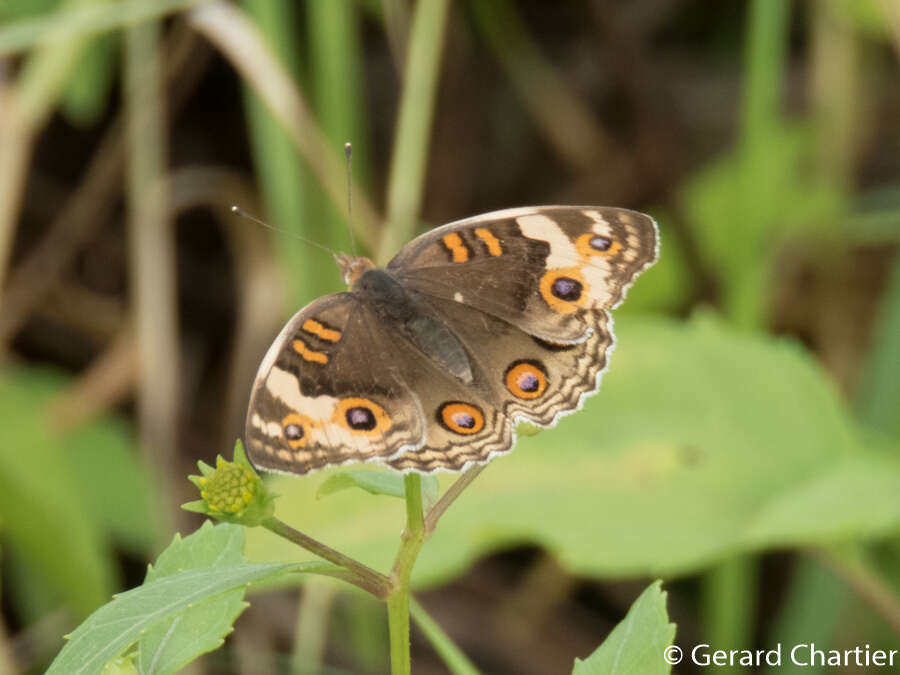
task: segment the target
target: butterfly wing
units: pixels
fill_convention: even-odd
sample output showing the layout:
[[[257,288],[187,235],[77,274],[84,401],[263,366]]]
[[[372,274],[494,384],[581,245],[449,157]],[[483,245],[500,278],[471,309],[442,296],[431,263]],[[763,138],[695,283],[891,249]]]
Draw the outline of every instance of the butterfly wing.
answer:
[[[386,459],[417,448],[424,444],[426,423],[418,399],[392,365],[396,360],[396,347],[390,334],[367,306],[354,293],[341,293],[320,298],[298,312],[286,325],[265,356],[257,374],[249,404],[245,433],[247,455],[255,466],[266,470],[302,474],[329,465]]]
[[[631,210],[606,207],[541,206],[497,211],[446,225],[418,237],[403,248],[387,267],[405,286],[429,296],[455,301],[502,319],[532,335],[552,342],[571,343],[587,339],[592,327],[584,312],[617,307],[637,275],[656,260],[658,247],[657,227],[651,217]]]
[[[388,267],[409,288],[419,291],[465,347],[471,363],[475,381],[460,395],[444,396],[445,373],[434,374],[427,388],[433,399],[421,401],[429,423],[426,445],[389,461],[397,469],[429,472],[438,469],[459,470],[511,449],[515,442],[514,424],[523,420],[542,427],[553,426],[561,416],[579,410],[585,397],[596,392],[614,342],[610,309],[620,303],[637,274],[655,261],[657,249],[656,225],[648,216],[620,209],[585,207],[536,207],[488,214],[439,228],[409,243]],[[495,432],[483,436],[447,423],[445,411],[452,404],[465,421],[466,406],[491,419]]]
[[[440,469],[458,471],[473,463],[484,463],[494,456],[509,451],[515,444],[514,424],[523,420],[542,427],[552,427],[561,416],[579,409],[584,398],[597,390],[601,373],[605,370],[613,340],[611,318],[606,310],[593,312],[583,318],[592,331],[584,341],[569,344],[551,343],[535,338],[503,320],[452,301],[429,298],[448,326],[466,347],[474,375],[472,385],[462,389],[446,372],[434,372],[417,392],[429,423],[426,444],[389,462],[397,469],[429,472]],[[454,425],[453,412],[472,415],[479,419],[490,419],[493,432],[473,434],[471,426]]]
[[[657,247],[656,226],[648,216],[620,209],[588,207],[532,207],[488,214],[438,228],[410,242],[387,266],[392,277],[430,307],[429,314],[446,329],[415,328],[418,344],[410,343],[410,326],[402,327],[356,292],[327,296],[302,309],[286,326],[261,363],[248,411],[246,431],[248,457],[259,468],[297,474],[345,462],[379,460],[402,470],[429,472],[439,469],[459,470],[510,449],[515,441],[514,423],[523,419],[545,427],[580,406],[583,398],[596,390],[614,340],[608,309],[618,304],[637,274],[655,260]],[[455,374],[444,366],[464,352],[469,367]]]

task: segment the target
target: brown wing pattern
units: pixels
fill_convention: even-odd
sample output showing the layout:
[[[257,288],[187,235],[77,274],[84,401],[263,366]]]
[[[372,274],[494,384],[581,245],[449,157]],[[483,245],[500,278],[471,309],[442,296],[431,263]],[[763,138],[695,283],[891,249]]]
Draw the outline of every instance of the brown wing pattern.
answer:
[[[605,370],[612,345],[611,319],[606,311],[586,313],[584,318],[593,329],[589,338],[580,343],[566,345],[546,343],[495,317],[444,301],[431,299],[451,328],[465,344],[475,346],[469,352],[476,380],[463,394],[448,398],[443,391],[443,381],[432,380],[428,391],[440,394],[436,399],[422,401],[429,422],[426,444],[421,448],[404,454],[389,463],[397,469],[427,472],[438,470],[460,470],[473,463],[483,463],[495,455],[509,451],[515,443],[514,426],[519,420],[545,427],[553,426],[561,416],[579,410],[584,398],[597,390],[600,374]],[[486,439],[476,438],[468,439],[441,424],[438,415],[441,403],[448,400],[477,405],[484,410],[487,401],[508,431]]]
[[[288,323],[262,363],[252,395],[246,429],[248,456],[260,468],[298,474],[345,462],[378,460],[404,471],[460,470],[510,450],[515,442],[514,425],[521,420],[545,427],[580,407],[585,397],[595,392],[614,343],[609,309],[619,304],[636,276],[657,258],[657,230],[652,219],[635,211],[603,207],[553,207],[515,209],[487,214],[438,228],[410,242],[389,264],[388,272],[411,297],[402,307],[420,307],[431,319],[378,309],[363,291],[327,296],[305,307]],[[444,364],[461,360],[463,350],[469,363],[466,379],[452,373]]]
[[[556,342],[569,343],[585,339],[590,331],[580,310],[605,309],[617,306],[638,273],[656,260],[658,243],[656,225],[650,217],[630,210],[602,207],[533,207],[496,212],[453,223],[428,232],[410,243],[387,266],[408,287],[430,296],[456,301],[502,319],[537,337]]]
[[[248,456],[255,466],[268,470],[302,474],[329,465],[384,459],[421,446],[425,439],[425,422],[417,399],[391,368],[395,350],[389,334],[353,294],[343,293],[319,299],[298,312],[283,329],[261,364],[251,397],[245,431]]]
[[[422,293],[467,348],[476,376],[469,393],[490,402],[506,421],[510,433],[480,444],[445,429],[430,413],[433,407],[422,401],[429,424],[426,445],[390,461],[394,468],[427,472],[439,469],[458,470],[509,450],[515,442],[514,424],[522,420],[541,426],[553,426],[561,416],[579,409],[585,397],[596,391],[614,341],[608,309],[618,305],[637,274],[655,261],[657,254],[657,232],[654,220],[638,212],[604,207],[534,207],[487,214],[438,228],[409,243],[387,266],[408,287]]]

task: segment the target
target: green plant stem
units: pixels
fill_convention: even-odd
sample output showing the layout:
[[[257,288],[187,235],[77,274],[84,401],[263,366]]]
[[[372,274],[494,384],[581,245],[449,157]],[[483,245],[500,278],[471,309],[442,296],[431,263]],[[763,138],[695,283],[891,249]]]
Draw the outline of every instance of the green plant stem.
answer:
[[[467,486],[471,484],[484,469],[487,465],[476,465],[462,474],[445,492],[429,511],[425,519],[424,523],[426,538],[430,537],[434,530],[438,521],[450,506]]]
[[[244,88],[248,127],[256,170],[266,217],[278,225],[280,232],[274,233],[278,241],[276,248],[286,280],[286,311],[290,311],[309,302],[317,296],[334,291],[333,264],[329,257],[319,255],[298,239],[298,235],[319,241],[317,234],[308,230],[309,224],[317,220],[310,206],[310,196],[314,191],[311,176],[291,138],[250,84],[245,78]],[[296,86],[300,71],[299,55],[301,41],[295,29],[297,8],[294,3],[283,0],[242,0],[245,10],[265,37],[267,45],[283,68],[287,86]]]
[[[405,68],[410,20],[410,9],[406,0],[380,0],[381,8],[381,16],[392,59],[397,70],[402,72]]]
[[[346,580],[364,590],[379,598],[384,599],[389,595],[391,587],[391,579],[354,559],[322,543],[295,529],[273,516],[268,518],[261,523],[263,527],[320,557],[326,560],[346,569],[350,574]]]
[[[409,675],[411,666],[410,659],[409,616],[409,587],[412,568],[426,538],[421,489],[421,477],[417,474],[407,474],[405,478],[407,522],[402,538],[401,545],[395,560],[391,575],[393,590],[387,601],[390,641],[391,675]]]
[[[394,145],[388,191],[388,224],[375,255],[380,262],[393,253],[414,235],[422,199],[438,78],[448,9],[449,0],[421,0],[416,7],[409,39],[409,49]]]
[[[407,675],[411,672],[410,649],[410,580],[413,567],[422,547],[432,532],[438,519],[459,495],[483,470],[483,465],[471,468],[453,484],[429,512],[427,520],[424,511],[420,474],[410,474],[404,477],[407,520],[390,578],[293,528],[275,517],[268,518],[261,523],[263,527],[345,570],[345,575],[331,574],[347,581],[381,599],[386,600],[389,626],[391,669],[392,675]],[[423,628],[443,658],[450,651],[458,652],[443,633],[436,637],[437,633]],[[462,667],[452,672],[470,673],[476,671]],[[468,663],[462,657],[453,661],[464,666]]]
[[[778,615],[773,622],[763,644],[785,644],[794,645],[802,643],[831,644],[835,639],[835,633],[842,617],[846,616],[851,593],[820,560],[804,554],[791,573],[790,584]],[[824,668],[808,667],[785,663],[777,666],[770,666],[763,671],[767,675],[821,675],[826,672]]]
[[[449,670],[454,675],[477,675],[479,671],[466,656],[414,598],[410,597],[409,602],[410,612],[413,619],[427,638]]]
[[[703,584],[703,618],[706,632],[704,640],[718,649],[748,649],[751,644],[753,622],[756,612],[755,600],[758,583],[758,563],[753,557],[738,557],[722,563],[705,576]],[[742,672],[737,666],[722,666],[718,672],[727,673]]]
[[[410,645],[409,604],[409,589],[407,587],[396,590],[387,600],[389,631],[391,671],[392,675],[409,675],[411,671]]]
[[[851,546],[841,552],[836,549],[822,549],[816,552],[821,561],[839,576],[863,600],[885,621],[896,634],[900,637],[900,600],[895,592],[880,574],[878,570],[866,560],[863,549],[858,546]]]

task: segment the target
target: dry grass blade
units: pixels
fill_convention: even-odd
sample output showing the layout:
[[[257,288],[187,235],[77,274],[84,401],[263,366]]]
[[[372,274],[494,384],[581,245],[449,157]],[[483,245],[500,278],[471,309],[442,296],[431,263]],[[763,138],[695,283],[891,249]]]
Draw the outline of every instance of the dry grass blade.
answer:
[[[14,87],[6,88],[0,100],[0,193],[0,288],[3,288],[10,253],[35,139],[51,113],[70,75],[86,45],[88,39],[81,37],[58,40],[55,44],[39,49],[25,61],[20,70]]]
[[[134,332],[131,325],[123,327],[107,348],[54,403],[51,416],[58,430],[65,431],[95,416],[121,402],[132,390],[138,378],[138,354]]]
[[[405,69],[410,19],[410,10],[407,0],[381,0],[384,26],[392,59],[398,72],[402,73]]]
[[[163,179],[168,161],[165,151],[167,146],[162,101],[162,84],[159,43],[160,24],[149,22],[127,30],[125,36],[125,107],[127,115],[127,132],[130,154],[127,168],[132,305],[138,346],[140,369],[140,386],[138,396],[138,425],[142,449],[150,454],[151,464],[163,468],[163,488],[169,496],[162,501],[173,506],[172,516],[177,517],[183,513],[173,507],[177,466],[178,415],[181,408],[180,383],[181,372],[177,320],[175,244],[171,225],[166,184]]]
[[[81,183],[65,203],[39,243],[12,272],[3,299],[3,311],[0,315],[0,352],[4,351],[30,314],[59,280],[82,245],[93,237],[108,218],[115,206],[114,196],[120,190],[124,164],[124,126],[121,118],[117,118],[110,125],[88,165]],[[194,32],[187,29],[183,23],[176,23],[165,46],[170,112],[180,108],[208,63],[209,52],[201,48]]]

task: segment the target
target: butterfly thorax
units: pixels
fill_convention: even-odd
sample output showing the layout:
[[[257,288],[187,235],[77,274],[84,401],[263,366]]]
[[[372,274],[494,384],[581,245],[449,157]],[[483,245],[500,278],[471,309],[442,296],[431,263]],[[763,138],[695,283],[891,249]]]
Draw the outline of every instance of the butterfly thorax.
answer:
[[[355,285],[366,271],[376,268],[375,263],[371,260],[365,257],[359,257],[351,256],[345,253],[337,253],[333,255],[346,285],[352,290]]]
[[[441,367],[469,385],[473,380],[472,368],[465,350],[458,338],[439,317],[436,311],[419,293],[403,286],[389,270],[373,267],[367,270],[351,285],[351,289],[385,324],[393,327],[407,340]]]

